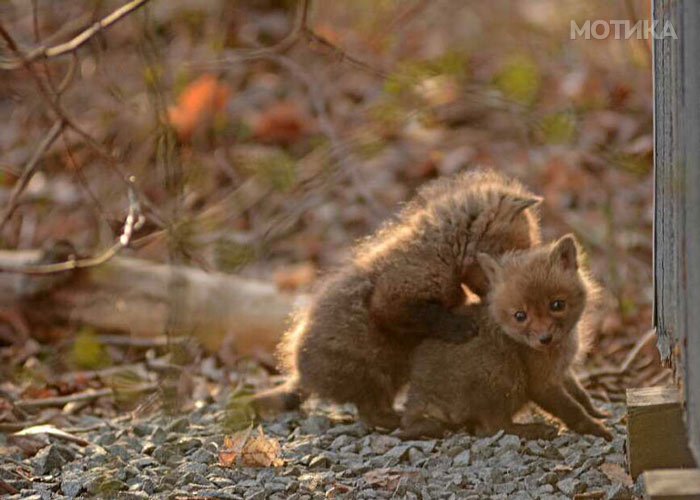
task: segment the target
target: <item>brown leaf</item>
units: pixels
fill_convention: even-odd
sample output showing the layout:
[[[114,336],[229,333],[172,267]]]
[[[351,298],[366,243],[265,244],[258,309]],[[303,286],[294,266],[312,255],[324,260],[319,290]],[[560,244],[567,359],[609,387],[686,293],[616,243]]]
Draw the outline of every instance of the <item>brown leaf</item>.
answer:
[[[283,145],[288,145],[296,142],[311,131],[311,118],[304,113],[299,106],[291,102],[279,102],[274,104],[265,110],[257,117],[253,128],[255,137],[262,142]]]
[[[603,472],[612,482],[619,483],[623,484],[624,486],[631,487],[633,486],[633,482],[631,478],[627,473],[620,465],[611,463],[603,463],[600,467],[601,472]]]
[[[281,447],[278,440],[265,436],[262,427],[258,427],[258,434],[247,442],[243,449],[241,457],[244,465],[251,467],[278,467],[284,464],[280,457],[281,451]]]
[[[219,453],[219,457],[220,465],[224,467],[232,467],[239,465],[250,467],[278,467],[284,464],[280,457],[281,451],[281,447],[279,443],[276,439],[267,437],[264,433],[262,427],[258,427],[256,435],[251,437],[252,428],[236,433],[232,436],[225,436],[222,448]]]
[[[223,445],[219,453],[219,458],[220,464],[224,467],[233,467],[241,453],[242,450],[252,431],[252,426],[247,429],[236,433],[232,436],[225,436]]]
[[[381,489],[389,491],[394,491],[398,486],[400,481],[404,478],[419,478],[420,474],[417,472],[405,472],[387,468],[381,468],[367,472],[363,476],[368,485],[375,489]]]

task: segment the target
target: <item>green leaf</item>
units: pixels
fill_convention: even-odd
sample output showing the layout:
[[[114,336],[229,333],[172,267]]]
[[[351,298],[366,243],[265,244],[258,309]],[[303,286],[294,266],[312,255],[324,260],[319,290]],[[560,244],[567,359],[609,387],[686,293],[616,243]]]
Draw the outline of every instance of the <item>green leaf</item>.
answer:
[[[540,89],[541,83],[541,76],[540,71],[536,63],[529,56],[521,55],[510,59],[496,79],[495,84],[504,95],[517,102],[528,105],[533,103]]]

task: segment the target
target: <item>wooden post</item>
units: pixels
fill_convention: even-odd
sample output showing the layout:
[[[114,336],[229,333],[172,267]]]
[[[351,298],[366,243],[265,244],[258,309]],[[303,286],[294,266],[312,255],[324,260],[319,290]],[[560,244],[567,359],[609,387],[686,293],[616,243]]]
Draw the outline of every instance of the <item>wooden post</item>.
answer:
[[[659,337],[658,345],[662,360],[673,366],[679,379],[683,380],[685,421],[687,425],[691,449],[700,461],[700,58],[700,0],[653,0],[653,18],[656,28],[653,43],[654,109],[655,226],[654,231],[655,324]]]
[[[667,469],[665,470],[655,470],[645,472],[642,476],[642,481],[644,489],[644,498],[651,500],[700,500],[700,470],[696,469]]]
[[[627,458],[631,476],[635,478],[644,471],[662,468],[679,468],[694,467],[695,463],[688,447],[680,393],[675,387],[653,387],[649,388],[627,390],[627,420],[628,429]]]

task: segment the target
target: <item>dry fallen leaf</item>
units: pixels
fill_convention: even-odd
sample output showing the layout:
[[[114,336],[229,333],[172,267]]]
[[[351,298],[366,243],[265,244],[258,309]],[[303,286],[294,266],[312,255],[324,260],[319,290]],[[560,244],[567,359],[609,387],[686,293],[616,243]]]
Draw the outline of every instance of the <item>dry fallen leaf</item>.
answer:
[[[243,449],[241,457],[244,465],[251,467],[278,467],[284,464],[280,457],[281,447],[278,440],[265,436],[262,427],[258,427],[258,434],[247,442]]]
[[[233,467],[252,431],[252,426],[247,429],[236,433],[232,436],[225,436],[223,446],[219,453],[220,464],[225,467]]]
[[[406,478],[408,480],[420,478],[420,473],[413,471],[406,472],[388,468],[381,468],[366,472],[363,476],[368,485],[375,489],[382,489],[388,491],[395,491],[402,479]]]
[[[232,436],[225,436],[222,448],[219,453],[219,457],[220,465],[224,467],[233,467],[237,465],[252,467],[278,467],[284,464],[280,456],[281,452],[281,448],[279,443],[276,439],[267,437],[264,433],[262,427],[258,427],[256,434],[251,437],[252,428],[236,433]]]
[[[279,102],[272,105],[266,109],[256,118],[254,126],[254,136],[261,142],[284,145],[288,145],[297,141],[312,130],[312,120],[297,104],[290,102]]]
[[[205,74],[188,85],[178,98],[177,105],[170,107],[168,111],[169,121],[176,131],[179,138],[184,141],[189,140],[194,132],[201,126],[211,122],[215,116],[223,110],[227,104],[230,97],[231,91],[227,85],[222,83],[214,76],[210,74]]]
[[[629,475],[620,465],[612,463],[603,463],[600,467],[601,472],[603,472],[611,481],[616,483],[620,483],[628,487],[632,487],[634,483]]]

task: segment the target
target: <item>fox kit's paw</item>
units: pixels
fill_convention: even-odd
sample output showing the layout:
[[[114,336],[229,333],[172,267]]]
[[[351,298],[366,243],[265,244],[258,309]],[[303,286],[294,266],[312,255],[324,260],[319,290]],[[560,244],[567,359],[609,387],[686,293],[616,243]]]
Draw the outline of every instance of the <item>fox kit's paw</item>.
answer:
[[[593,421],[583,423],[583,425],[579,425],[577,429],[573,429],[582,434],[590,434],[596,436],[602,437],[608,441],[612,441],[613,435],[602,423]]]
[[[596,418],[608,418],[612,415],[607,411],[602,409],[595,406],[592,406],[589,410],[588,408],[588,413],[592,416]]]
[[[409,423],[403,422],[402,427],[398,433],[398,437],[403,440],[409,440],[425,438],[443,438],[449,430],[443,423],[432,419],[425,418],[423,419],[414,420]]]
[[[359,415],[361,420],[370,427],[384,429],[392,431],[400,426],[401,420],[400,416],[396,412],[390,411],[369,411],[360,409]]]
[[[533,440],[540,439],[551,440],[557,437],[559,429],[556,427],[548,424],[540,423],[529,423],[527,424],[512,424],[512,426],[506,429],[505,432],[517,435],[526,440]]]

